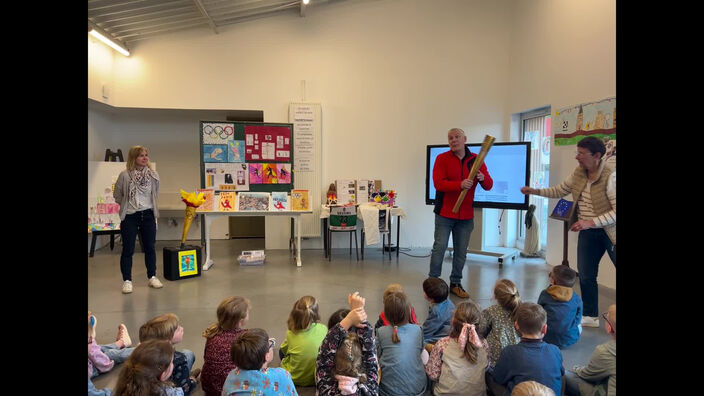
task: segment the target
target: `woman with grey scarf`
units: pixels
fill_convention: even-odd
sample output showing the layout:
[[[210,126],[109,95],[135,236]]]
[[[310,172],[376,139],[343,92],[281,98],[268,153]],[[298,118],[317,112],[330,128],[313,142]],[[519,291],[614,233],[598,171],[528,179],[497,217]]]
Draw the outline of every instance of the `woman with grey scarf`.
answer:
[[[144,250],[148,282],[149,287],[160,288],[164,286],[156,276],[156,255],[155,246],[158,212],[157,201],[159,186],[159,177],[157,172],[150,167],[148,152],[144,146],[134,146],[129,151],[125,170],[120,173],[116,182],[113,195],[120,208],[119,214],[121,221],[120,226],[123,246],[120,263],[123,280],[122,293],[132,293],[132,258],[138,233],[140,237]]]

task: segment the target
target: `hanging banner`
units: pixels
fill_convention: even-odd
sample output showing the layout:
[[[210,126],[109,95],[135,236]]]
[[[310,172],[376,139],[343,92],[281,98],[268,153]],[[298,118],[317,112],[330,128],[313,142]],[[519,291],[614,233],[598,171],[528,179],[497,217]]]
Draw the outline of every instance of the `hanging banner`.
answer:
[[[556,146],[571,145],[575,145],[583,138],[587,136],[593,136],[601,138],[607,145],[607,151],[605,158],[611,155],[615,155],[616,127],[616,98],[612,97],[596,102],[586,103],[564,108],[557,111],[552,121],[554,143]],[[609,153],[612,148],[613,153]]]

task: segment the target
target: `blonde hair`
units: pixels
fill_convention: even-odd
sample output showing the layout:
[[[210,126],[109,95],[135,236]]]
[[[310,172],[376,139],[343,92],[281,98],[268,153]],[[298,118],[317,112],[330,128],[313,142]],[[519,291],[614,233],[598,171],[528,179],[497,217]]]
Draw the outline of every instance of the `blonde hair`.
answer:
[[[126,164],[126,170],[131,171],[136,167],[135,162],[137,158],[141,154],[142,150],[148,153],[148,149],[143,146],[137,145],[130,148],[128,152]],[[151,162],[147,162],[147,167],[151,168]]]
[[[516,385],[511,392],[511,396],[555,396],[555,392],[550,388],[546,386],[535,381],[523,381]]]
[[[172,313],[166,313],[153,318],[141,326],[139,330],[139,337],[141,343],[152,339],[172,341],[174,335],[180,324],[178,316]]]
[[[384,291],[383,295],[382,300],[391,293],[394,292],[403,292],[402,285],[398,283],[393,283],[388,285]]]
[[[302,297],[295,302],[288,318],[287,323],[288,330],[295,332],[300,330],[304,330],[310,327],[312,323],[316,323],[321,319],[318,310],[318,305],[315,297],[307,295]]]
[[[448,130],[448,134],[454,131],[460,132],[462,136],[466,136],[465,132],[462,129],[458,128],[454,127],[456,128],[450,128],[452,129]]]
[[[520,295],[514,283],[508,279],[499,279],[494,286],[494,296],[501,307],[511,313],[511,319],[515,321],[515,314],[521,302]]]
[[[202,336],[209,339],[223,331],[238,329],[242,320],[246,317],[248,312],[250,309],[250,302],[247,298],[236,296],[232,296],[223,300],[218,306],[216,313],[218,322],[213,324],[203,331]]]

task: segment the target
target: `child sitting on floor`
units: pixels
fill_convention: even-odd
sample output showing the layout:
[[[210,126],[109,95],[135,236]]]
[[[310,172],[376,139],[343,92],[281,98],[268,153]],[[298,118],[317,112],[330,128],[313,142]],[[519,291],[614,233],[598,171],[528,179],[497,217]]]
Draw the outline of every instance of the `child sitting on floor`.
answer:
[[[494,298],[497,303],[482,311],[482,317],[480,324],[477,328],[477,333],[486,339],[489,347],[489,366],[494,367],[499,357],[501,350],[508,345],[512,345],[517,344],[520,340],[520,336],[515,328],[515,314],[521,302],[519,293],[514,283],[507,279],[501,279],[496,282],[493,290]]]
[[[572,288],[576,282],[577,274],[574,270],[565,265],[556,265],[549,274],[550,286],[540,293],[537,303],[543,307],[547,314],[547,331],[543,340],[557,346],[561,349],[574,344],[580,337],[582,330],[582,301],[579,295],[575,293]]]
[[[391,292],[384,299],[384,312],[391,325],[380,327],[377,331],[377,354],[379,361],[379,367],[382,374],[379,386],[380,395],[422,395],[426,391],[427,379],[421,358],[421,354],[424,350],[423,333],[419,325],[409,323],[410,307],[407,296],[402,292]]]
[[[355,395],[379,395],[378,374],[378,366],[374,344],[373,328],[367,320],[367,316],[364,309],[365,299],[356,292],[348,297],[350,309],[346,316],[341,321],[330,328],[321,345],[316,363],[316,391],[319,396]],[[362,352],[362,361],[363,373],[366,377],[366,382],[361,382],[359,377],[347,376],[335,373],[337,352],[343,346],[349,332],[355,332],[359,339]],[[337,311],[331,318],[329,323],[333,323],[340,311]]]
[[[180,343],[183,339],[184,330],[180,323],[178,316],[172,313],[167,313],[151,319],[141,326],[139,334],[140,342],[144,342],[152,339],[169,341],[174,345]],[[195,356],[192,351],[185,349],[183,351],[174,351],[173,366],[173,373],[169,379],[177,386],[181,388],[185,396],[188,396],[196,388],[198,381],[198,368],[191,374],[191,369],[195,360]]]
[[[450,323],[455,307],[451,300],[448,298],[449,294],[449,287],[443,279],[430,277],[423,282],[423,289],[425,299],[430,302],[428,315],[422,326],[423,332],[423,340],[424,344],[433,344],[442,338],[447,336],[450,331]]]
[[[616,304],[610,306],[608,312],[602,313],[602,318],[605,319],[605,331],[610,335],[612,339],[605,343],[597,346],[591,356],[590,360],[586,366],[576,366],[570,371],[568,371],[565,377],[566,383],[566,395],[616,395]]]
[[[115,365],[126,361],[135,348],[131,348],[131,340],[124,324],[118,325],[118,332],[114,343],[106,345],[99,345],[96,340],[96,334],[97,318],[88,311],[88,395],[110,395],[111,391],[107,388],[98,390],[90,380],[102,373],[110,371]]]
[[[546,319],[547,315],[545,311],[539,304],[524,302],[519,307],[516,313],[516,322],[517,329],[521,335],[521,340],[518,344],[506,346],[502,351],[496,365],[493,370],[487,370],[487,384],[494,394],[508,396],[515,385],[521,382],[533,380],[549,387],[554,391],[556,395],[560,395],[562,387],[562,377],[565,372],[562,364],[563,360],[560,350],[555,345],[547,343],[542,340],[547,330]]]
[[[250,302],[246,297],[232,296],[223,300],[219,305],[216,312],[218,322],[208,327],[201,335],[206,338],[204,353],[204,361],[201,373],[201,386],[206,396],[220,396],[225,379],[235,366],[231,359],[231,351],[232,343],[246,331],[245,326],[249,318]]]
[[[394,292],[403,292],[402,286],[397,283],[393,283],[388,285],[384,292],[382,297],[382,301],[389,293]],[[374,327],[375,331],[382,326],[388,326],[389,322],[385,316],[383,309],[379,316],[379,318]],[[418,324],[414,308],[411,304],[410,310],[411,308],[410,319],[410,323],[414,324]]]
[[[245,331],[233,341],[231,348],[231,360],[236,367],[230,372],[224,381],[222,395],[226,396],[237,395],[299,395],[288,371],[282,368],[271,368],[267,365],[273,360],[274,354],[275,339],[269,337],[264,329],[254,328]]]
[[[184,396],[183,390],[179,387],[174,387],[172,382],[168,380],[172,373],[174,366],[173,360],[174,354],[174,348],[170,341],[153,339],[139,344],[127,360],[119,375],[115,391],[115,396],[144,396],[151,395]]]
[[[476,329],[481,317],[480,308],[475,302],[471,300],[458,304],[453,317],[450,334],[436,343],[431,352],[428,364],[424,368],[430,380],[434,382],[433,389],[433,395],[449,395],[486,396],[485,370],[488,365],[488,346],[486,341],[477,334]]]
[[[294,303],[287,322],[288,329],[286,333],[286,338],[279,351],[281,359],[281,367],[290,373],[293,383],[299,386],[315,386],[315,365],[320,345],[328,330],[324,324],[319,323],[320,318],[317,301],[313,296],[303,296]]]

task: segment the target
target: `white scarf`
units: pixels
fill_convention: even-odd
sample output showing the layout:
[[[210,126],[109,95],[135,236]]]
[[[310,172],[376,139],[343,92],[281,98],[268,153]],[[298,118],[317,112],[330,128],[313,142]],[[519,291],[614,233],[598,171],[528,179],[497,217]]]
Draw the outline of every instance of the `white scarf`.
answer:
[[[157,174],[146,165],[141,171],[136,168],[129,172],[130,179],[128,197],[129,202],[134,208],[138,209],[139,205],[137,201],[137,197],[138,193],[151,194],[152,184],[152,178],[158,180]]]

